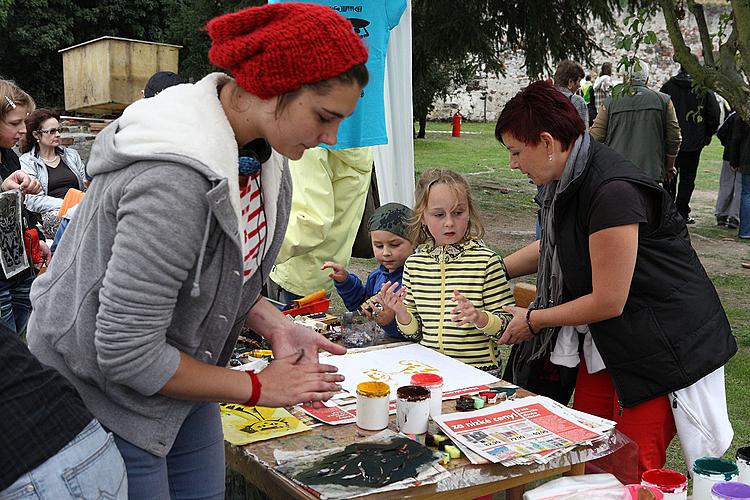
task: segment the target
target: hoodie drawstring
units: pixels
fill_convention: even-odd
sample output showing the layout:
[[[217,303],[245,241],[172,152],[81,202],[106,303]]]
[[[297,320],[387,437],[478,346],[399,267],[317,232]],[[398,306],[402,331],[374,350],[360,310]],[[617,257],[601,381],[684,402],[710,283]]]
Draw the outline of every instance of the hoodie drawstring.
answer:
[[[198,297],[200,294],[200,287],[199,283],[201,277],[203,260],[205,255],[210,231],[211,216],[212,216],[210,204],[209,205],[206,220],[204,234],[200,252],[198,258],[196,272],[191,291],[191,297]]]

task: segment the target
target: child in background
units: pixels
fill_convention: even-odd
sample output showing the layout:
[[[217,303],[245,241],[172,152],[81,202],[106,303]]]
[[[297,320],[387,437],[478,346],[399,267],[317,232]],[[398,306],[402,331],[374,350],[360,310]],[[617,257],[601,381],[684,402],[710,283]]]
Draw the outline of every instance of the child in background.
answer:
[[[515,302],[508,284],[502,259],[481,241],[484,229],[473,206],[468,182],[459,174],[448,170],[431,169],[423,173],[418,182],[416,196],[415,218],[411,228],[414,242],[419,245],[415,253],[406,260],[403,276],[403,286],[400,290],[393,284],[386,283],[381,290],[384,305],[395,311],[398,328],[407,338],[417,340],[423,345],[476,367],[499,375],[501,363],[497,341],[513,317],[502,308]]]
[[[400,339],[405,338],[399,333],[394,320],[395,314],[393,310],[385,307],[379,294],[382,286],[387,282],[398,290],[401,281],[405,261],[414,252],[414,246],[409,237],[409,225],[414,217],[414,212],[404,205],[397,203],[389,203],[376,209],[369,221],[368,225],[374,256],[380,266],[370,273],[364,286],[355,274],[347,272],[342,265],[332,262],[325,262],[321,269],[332,269],[329,277],[333,279],[336,289],[349,311],[359,311],[382,327],[389,337]]]

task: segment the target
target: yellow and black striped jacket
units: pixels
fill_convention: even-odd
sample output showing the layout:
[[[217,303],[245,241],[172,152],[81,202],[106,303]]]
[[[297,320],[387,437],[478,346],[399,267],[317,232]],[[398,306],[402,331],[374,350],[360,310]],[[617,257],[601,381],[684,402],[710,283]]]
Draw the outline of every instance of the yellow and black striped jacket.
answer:
[[[502,258],[480,241],[470,240],[464,243],[442,246],[422,245],[406,260],[402,283],[407,291],[404,302],[413,319],[405,326],[397,322],[399,330],[408,338],[419,341],[423,345],[471,365],[479,367],[500,366],[499,349],[495,341],[503,332],[512,318],[510,314],[503,312],[502,306],[515,304],[508,282]],[[452,298],[454,290],[459,291],[478,309],[489,313],[490,320],[484,329],[480,329],[473,325],[457,326],[451,319],[451,311],[456,305]]]

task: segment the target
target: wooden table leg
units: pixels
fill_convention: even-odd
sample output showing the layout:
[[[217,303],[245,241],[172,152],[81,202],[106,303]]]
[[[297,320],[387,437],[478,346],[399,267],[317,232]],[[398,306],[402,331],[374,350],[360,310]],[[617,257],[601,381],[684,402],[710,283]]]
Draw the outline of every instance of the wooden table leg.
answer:
[[[572,465],[570,471],[564,474],[564,475],[569,476],[573,476],[584,475],[585,473],[585,462],[584,462]]]
[[[525,485],[521,485],[519,486],[513,487],[506,490],[506,500],[522,500],[523,496],[525,492]]]

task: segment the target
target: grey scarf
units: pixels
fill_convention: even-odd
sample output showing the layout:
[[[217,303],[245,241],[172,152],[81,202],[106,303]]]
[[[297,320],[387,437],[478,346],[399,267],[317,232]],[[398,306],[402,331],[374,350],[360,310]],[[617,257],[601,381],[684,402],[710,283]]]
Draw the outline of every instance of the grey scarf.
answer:
[[[538,195],[541,200],[541,227],[540,254],[537,278],[537,296],[534,302],[529,305],[529,309],[542,309],[561,304],[563,288],[563,275],[559,262],[554,231],[555,211],[555,202],[558,194],[564,192],[571,182],[582,174],[587,162],[591,139],[588,132],[584,132],[573,144],[560,179],[546,184]],[[518,352],[512,368],[515,383],[523,385],[520,381],[523,368],[527,362],[544,357],[554,346],[558,327],[544,328],[537,336],[518,345]]]

